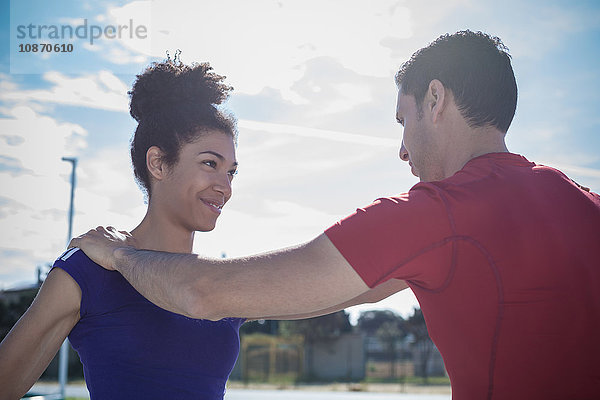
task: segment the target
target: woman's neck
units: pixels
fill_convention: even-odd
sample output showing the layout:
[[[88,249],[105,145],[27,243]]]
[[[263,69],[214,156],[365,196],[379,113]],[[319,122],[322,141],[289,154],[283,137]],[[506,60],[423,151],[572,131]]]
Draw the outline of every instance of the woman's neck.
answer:
[[[140,249],[142,249],[180,253],[191,253],[194,239],[194,233],[180,226],[176,226],[168,221],[163,221],[160,217],[152,215],[148,209],[147,214],[138,226],[130,232],[135,239]]]

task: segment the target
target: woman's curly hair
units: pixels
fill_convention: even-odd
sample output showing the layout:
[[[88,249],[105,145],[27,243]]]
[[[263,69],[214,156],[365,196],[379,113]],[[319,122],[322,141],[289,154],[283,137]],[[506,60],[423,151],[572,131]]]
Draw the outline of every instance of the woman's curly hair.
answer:
[[[139,123],[131,142],[131,157],[135,176],[138,183],[150,197],[150,179],[146,165],[146,153],[150,147],[157,146],[162,150],[166,164],[171,167],[178,161],[179,151],[184,144],[192,142],[208,131],[217,130],[229,135],[237,142],[236,120],[232,115],[221,110],[217,107],[228,98],[230,92],[233,88],[223,83],[225,77],[212,72],[212,67],[207,63],[186,65],[178,61],[176,56],[175,60],[168,59],[160,63],[153,63],[141,74],[137,76],[132,88],[128,93],[130,97],[130,114]]]

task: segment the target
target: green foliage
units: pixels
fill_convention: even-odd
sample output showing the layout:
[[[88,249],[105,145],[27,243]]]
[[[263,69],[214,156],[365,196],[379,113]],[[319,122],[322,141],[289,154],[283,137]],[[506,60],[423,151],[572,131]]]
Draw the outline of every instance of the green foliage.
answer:
[[[22,294],[16,302],[7,303],[6,301],[0,301],[0,342],[7,334],[29,307],[33,301],[37,292],[34,290]]]
[[[352,332],[352,327],[349,321],[348,314],[343,310],[335,313],[313,318],[301,320],[283,321],[279,321],[279,334],[285,337],[296,335],[302,335],[307,343],[312,343],[334,339],[338,337],[343,333]]]
[[[414,308],[412,317],[411,315],[406,322],[406,327],[408,332],[414,336],[415,343],[419,343],[425,341],[431,341],[428,333],[426,324],[422,310],[418,308]]]
[[[421,309],[415,308],[413,312],[413,315],[408,318],[406,326],[408,331],[413,336],[413,346],[419,350],[417,353],[417,363],[419,367],[418,375],[424,378],[426,384],[429,378],[428,373],[428,365],[430,356],[433,350],[433,343],[428,333],[426,323]]]
[[[389,310],[368,310],[361,313],[358,319],[357,326],[358,329],[370,336],[378,335],[378,330],[384,326],[384,331],[389,331],[388,335],[399,335],[399,337],[404,337],[406,333],[405,326],[405,320],[398,314]],[[381,334],[385,336],[387,334],[382,331]]]

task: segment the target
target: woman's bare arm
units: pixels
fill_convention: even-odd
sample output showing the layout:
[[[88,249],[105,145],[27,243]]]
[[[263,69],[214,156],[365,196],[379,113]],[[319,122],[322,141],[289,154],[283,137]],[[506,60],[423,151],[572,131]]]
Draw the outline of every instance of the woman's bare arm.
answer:
[[[19,320],[0,344],[0,400],[20,399],[34,384],[56,354],[62,343],[79,319],[81,292],[76,282],[63,270],[56,268],[50,272],[34,301],[27,311]]]

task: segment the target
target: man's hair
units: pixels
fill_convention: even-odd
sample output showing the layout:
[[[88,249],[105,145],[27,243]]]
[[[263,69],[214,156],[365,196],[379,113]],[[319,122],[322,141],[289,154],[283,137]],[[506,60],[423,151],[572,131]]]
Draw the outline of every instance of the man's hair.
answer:
[[[508,130],[515,113],[517,100],[517,87],[508,49],[499,38],[480,32],[465,31],[441,36],[428,46],[415,52],[410,59],[402,65],[396,76],[396,83],[403,93],[414,96],[420,113],[422,113],[422,104],[430,83],[434,79],[441,81],[445,88],[450,90],[462,115],[472,127],[494,126],[504,133]]]

